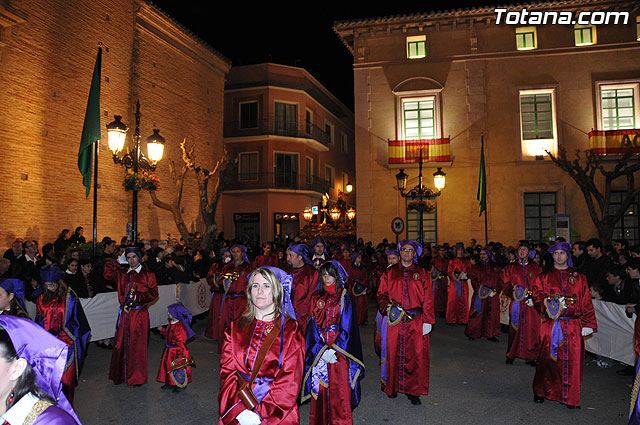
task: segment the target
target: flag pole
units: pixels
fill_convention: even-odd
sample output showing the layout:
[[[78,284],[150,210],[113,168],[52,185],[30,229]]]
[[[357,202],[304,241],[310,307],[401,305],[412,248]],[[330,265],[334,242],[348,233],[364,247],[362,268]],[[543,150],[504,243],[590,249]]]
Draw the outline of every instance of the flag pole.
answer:
[[[93,202],[93,256],[97,255],[97,200],[98,178],[98,145],[99,141],[96,141],[94,145],[94,179]]]
[[[485,236],[485,248],[488,244],[488,227],[487,206],[487,202],[486,179],[486,165],[484,155],[484,136],[485,135],[481,134],[482,156],[484,168],[484,205],[484,214]]]

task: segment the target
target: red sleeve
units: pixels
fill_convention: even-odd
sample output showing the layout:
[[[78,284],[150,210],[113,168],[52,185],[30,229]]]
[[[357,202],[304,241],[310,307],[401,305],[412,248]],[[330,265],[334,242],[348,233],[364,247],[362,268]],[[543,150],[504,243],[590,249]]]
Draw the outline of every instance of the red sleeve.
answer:
[[[120,266],[117,260],[114,259],[106,262],[104,266],[104,270],[103,275],[104,279],[111,282],[116,282],[121,274],[120,270]]]
[[[500,278],[502,285],[502,290],[505,296],[513,300],[513,285],[510,279],[510,272],[512,268],[508,264],[500,274]]]
[[[139,274],[140,279],[136,283],[136,302],[140,304],[148,304],[155,300],[158,296],[158,290],[155,276],[152,272],[147,272],[143,274]]]
[[[389,269],[382,274],[377,294],[378,309],[382,315],[386,315],[386,308],[389,303],[390,299],[389,294],[389,288],[390,286],[389,279],[391,272]]]
[[[219,402],[219,410],[221,418],[221,422],[226,425],[232,423],[240,412],[245,411],[245,406],[236,395],[237,391],[237,377],[236,372],[239,368],[234,355],[234,347],[231,335],[235,328],[236,323],[232,322],[230,326],[226,329],[222,343],[222,349],[220,363],[221,386],[218,398]]]
[[[432,284],[430,275],[425,269],[424,274],[424,299],[422,308],[423,310],[423,323],[435,324],[435,317]]]

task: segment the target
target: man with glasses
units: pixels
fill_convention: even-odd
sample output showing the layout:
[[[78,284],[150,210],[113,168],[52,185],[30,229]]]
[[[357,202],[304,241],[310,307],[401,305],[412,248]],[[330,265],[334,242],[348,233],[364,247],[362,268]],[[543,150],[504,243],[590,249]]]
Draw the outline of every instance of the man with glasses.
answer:
[[[382,389],[389,398],[395,398],[398,392],[406,394],[413,405],[421,405],[420,396],[428,394],[429,386],[430,339],[429,334],[435,321],[432,286],[429,274],[416,263],[422,251],[421,245],[415,241],[404,240],[399,243],[400,255],[400,264],[388,268],[382,275],[377,295],[379,311],[383,318],[381,330],[381,373]]]

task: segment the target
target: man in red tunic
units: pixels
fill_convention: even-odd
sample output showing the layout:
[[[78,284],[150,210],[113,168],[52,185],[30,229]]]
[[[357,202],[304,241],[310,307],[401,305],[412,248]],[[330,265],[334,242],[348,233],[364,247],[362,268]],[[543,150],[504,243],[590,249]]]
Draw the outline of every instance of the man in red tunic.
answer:
[[[534,399],[535,403],[541,403],[546,399],[557,401],[564,404],[569,408],[579,407],[581,383],[585,352],[584,338],[592,334],[598,326],[586,277],[571,265],[571,246],[565,242],[560,242],[548,249],[553,254],[554,268],[541,274],[534,287],[533,299],[536,308],[544,319],[540,328],[540,342],[541,346],[537,361],[535,377],[533,383]]]
[[[431,280],[429,274],[416,263],[423,249],[419,243],[409,240],[404,240],[399,243],[401,260],[398,265],[392,266],[383,273],[377,295],[378,306],[383,318],[381,349],[381,372],[382,390],[391,398],[396,397],[398,392],[405,393],[413,405],[421,404],[420,395],[427,395],[429,388],[429,367],[430,355],[429,334],[435,322]]]
[[[355,252],[351,256],[351,260],[350,267],[346,269],[349,276],[348,279],[348,288],[354,304],[355,309],[357,324],[360,325],[368,322],[367,282],[368,272],[365,266],[362,262],[362,254]]]
[[[502,289],[501,275],[501,269],[493,260],[493,253],[487,248],[483,248],[480,254],[480,262],[472,267],[471,274],[471,280],[474,293],[472,300],[472,305],[465,334],[471,340],[478,338],[485,337],[490,341],[495,342],[499,342],[498,337],[500,334],[500,297],[498,296]]]
[[[456,257],[448,263],[448,274],[449,278],[446,320],[447,324],[467,324],[469,311],[468,300],[469,295],[468,290],[468,277],[471,265],[468,259],[464,257],[464,247],[462,243],[457,243],[455,249]]]
[[[263,252],[254,259],[253,265],[253,269],[265,266],[278,267],[278,260],[277,256],[273,251],[273,246],[271,242],[263,242]]]
[[[506,364],[513,364],[515,358],[524,359],[527,364],[534,366],[539,350],[539,342],[540,316],[534,306],[532,298],[533,286],[541,272],[541,268],[530,260],[530,245],[525,241],[521,241],[518,247],[517,256],[517,261],[507,265],[502,272],[503,293],[512,300],[511,309],[508,345],[506,356]]]
[[[131,386],[139,386],[146,383],[148,379],[147,360],[147,352],[149,328],[149,314],[147,308],[158,296],[158,290],[155,275],[144,268],[141,263],[141,253],[138,247],[126,247],[124,254],[129,269],[125,271],[119,267],[118,260],[111,260],[105,264],[104,275],[105,280],[116,282],[120,306],[115,337],[115,344],[112,356],[109,377],[116,385],[125,382]]]
[[[219,340],[218,339],[220,309],[222,300],[224,294],[224,290],[218,281],[218,278],[224,266],[231,261],[231,251],[227,248],[222,248],[220,251],[221,262],[216,262],[212,264],[206,278],[212,293],[209,309],[207,327],[205,333],[205,337],[209,338],[215,341]]]
[[[244,245],[234,245],[231,249],[231,261],[227,263],[216,277],[219,285],[223,289],[224,293],[221,301],[219,321],[218,322],[218,335],[219,339],[218,352],[221,353],[222,345],[220,339],[224,334],[229,324],[241,316],[245,309],[246,305],[246,290],[248,281],[248,277],[253,269],[246,253],[247,249]]]
[[[287,262],[289,267],[286,271],[293,276],[293,280],[291,290],[291,297],[294,309],[299,326],[303,333],[305,332],[310,310],[310,299],[318,284],[318,273],[316,269],[312,264],[309,258],[311,251],[306,244],[291,244],[287,249],[286,254]]]
[[[437,255],[431,260],[431,268],[430,272],[433,285],[434,307],[436,312],[442,317],[445,315],[447,304],[448,281],[447,276],[449,259],[446,256],[446,250],[444,246],[440,245],[436,249]]]

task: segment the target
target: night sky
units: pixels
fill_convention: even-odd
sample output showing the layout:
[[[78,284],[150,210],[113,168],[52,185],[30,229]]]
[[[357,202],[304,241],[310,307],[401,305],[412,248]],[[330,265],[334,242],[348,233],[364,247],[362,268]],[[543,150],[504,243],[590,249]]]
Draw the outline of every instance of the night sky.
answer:
[[[235,1],[225,2],[224,11],[219,9],[220,2],[211,3],[211,8],[203,6],[204,2],[165,0],[152,0],[156,5],[228,58],[234,66],[270,62],[304,68],[349,107],[353,109],[353,57],[332,29],[335,21],[419,13],[463,7],[495,4],[491,2],[450,0],[445,3],[398,4],[394,6],[391,2],[364,6],[345,1],[337,5],[327,2],[299,2],[289,5],[278,2],[251,2]]]

